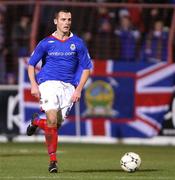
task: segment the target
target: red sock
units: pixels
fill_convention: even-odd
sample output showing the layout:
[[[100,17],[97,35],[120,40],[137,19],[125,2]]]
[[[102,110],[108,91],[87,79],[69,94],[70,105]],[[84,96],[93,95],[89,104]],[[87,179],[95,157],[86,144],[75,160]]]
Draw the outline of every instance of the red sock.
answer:
[[[46,143],[48,151],[48,153],[50,157],[50,161],[57,161],[56,155],[57,147],[58,134],[57,133],[57,127],[45,127],[45,135]]]
[[[45,129],[47,125],[46,119],[36,119],[33,121],[33,125],[35,125],[44,130],[45,130]]]

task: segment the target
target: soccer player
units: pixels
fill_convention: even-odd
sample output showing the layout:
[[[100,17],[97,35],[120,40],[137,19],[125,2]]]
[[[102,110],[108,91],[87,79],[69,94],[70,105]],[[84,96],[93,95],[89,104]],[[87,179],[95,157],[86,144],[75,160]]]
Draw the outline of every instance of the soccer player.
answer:
[[[45,138],[50,159],[49,167],[48,169],[50,173],[57,172],[57,157],[56,157],[58,129],[61,125],[62,121],[67,117],[68,113],[75,102],[79,101],[81,94],[83,88],[90,74],[90,71],[92,67],[92,63],[87,49],[82,40],[82,39],[73,34],[70,30],[71,24],[72,19],[71,12],[65,10],[61,10],[57,12],[54,21],[55,26],[56,24],[56,30],[51,36],[47,37],[41,41],[39,43],[32,54],[29,61],[28,69],[28,73],[31,85],[31,94],[40,100],[40,104],[41,108],[45,111],[47,120],[39,119],[38,117],[34,117],[31,122],[27,129],[27,135],[32,136],[38,127],[44,130]],[[35,67],[40,60],[42,61],[42,67],[39,73],[35,75]],[[82,75],[79,78],[78,75]]]

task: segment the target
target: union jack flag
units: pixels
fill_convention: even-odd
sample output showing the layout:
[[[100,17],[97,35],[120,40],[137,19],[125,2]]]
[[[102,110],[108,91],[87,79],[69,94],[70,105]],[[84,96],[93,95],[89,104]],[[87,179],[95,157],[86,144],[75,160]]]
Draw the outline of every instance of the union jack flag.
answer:
[[[68,135],[75,136],[77,132],[77,122],[75,119],[79,118],[79,132],[81,136],[90,136],[123,137],[152,137],[159,134],[164,120],[164,116],[167,112],[169,108],[169,105],[173,97],[173,93],[175,88],[175,64],[159,63],[155,64],[137,63],[136,64],[130,63],[119,63],[112,60],[108,60],[104,61],[100,60],[93,60],[94,68],[91,76],[85,86],[79,106],[78,115],[77,114],[76,106],[71,110],[69,118],[64,123],[60,131],[60,135]],[[24,120],[23,125],[21,129],[21,133],[24,133],[27,125],[30,120],[32,112],[40,112],[38,101],[30,95],[30,84],[27,75],[27,59],[20,60],[20,92],[21,90],[20,110]],[[110,85],[106,88],[112,87],[112,91],[114,94],[110,111],[111,115],[105,116],[104,113],[100,116],[95,116],[91,113],[95,108],[101,112],[105,110],[105,107],[99,110],[97,107],[92,108],[90,113],[89,107],[94,103],[87,100],[87,93],[92,85],[97,81],[103,82]],[[94,94],[102,89],[97,88],[89,94],[95,99]],[[107,108],[110,103],[108,101]]]

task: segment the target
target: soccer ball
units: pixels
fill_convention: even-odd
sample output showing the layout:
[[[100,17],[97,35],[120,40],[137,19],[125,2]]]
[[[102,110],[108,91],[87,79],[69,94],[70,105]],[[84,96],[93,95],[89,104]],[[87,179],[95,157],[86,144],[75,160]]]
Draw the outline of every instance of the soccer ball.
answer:
[[[129,172],[134,172],[139,169],[139,168],[141,164],[141,159],[139,155],[133,152],[128,152],[124,154],[121,159],[120,162],[121,167],[124,171]]]

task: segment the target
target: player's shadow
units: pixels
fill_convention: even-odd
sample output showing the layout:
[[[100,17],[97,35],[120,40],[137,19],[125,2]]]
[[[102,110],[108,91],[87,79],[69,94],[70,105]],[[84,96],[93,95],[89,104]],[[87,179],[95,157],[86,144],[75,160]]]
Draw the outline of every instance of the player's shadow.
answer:
[[[84,170],[64,170],[64,172],[77,173],[98,173],[113,172],[125,172],[121,169],[88,169]],[[157,169],[140,169],[140,170],[136,172],[151,172],[160,171]]]

